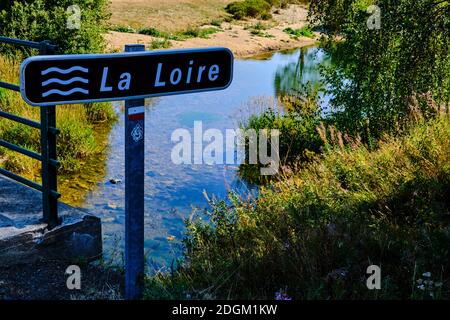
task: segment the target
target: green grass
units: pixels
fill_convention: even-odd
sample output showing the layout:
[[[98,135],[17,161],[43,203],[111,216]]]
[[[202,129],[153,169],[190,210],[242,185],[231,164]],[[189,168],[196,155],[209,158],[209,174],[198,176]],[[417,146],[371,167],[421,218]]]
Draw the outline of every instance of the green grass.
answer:
[[[98,148],[94,135],[95,126],[108,127],[116,120],[116,115],[110,103],[92,104],[65,106],[57,106],[57,126],[61,132],[58,136],[57,144],[58,158],[61,162],[60,174],[75,174],[81,170],[81,161],[95,156],[104,151]],[[27,148],[36,152],[40,152],[40,132],[34,129],[6,119],[0,118],[0,138]],[[0,148],[0,161],[2,166],[14,172],[26,175],[29,177],[39,179],[39,163],[15,152]],[[5,89],[0,89],[0,109],[36,121],[40,121],[39,108],[28,106],[21,98],[19,94]],[[18,83],[19,63],[0,59],[0,72],[2,81],[13,83]]]
[[[243,1],[233,2],[226,6],[225,10],[230,14],[236,19],[240,20],[248,17],[251,18],[260,18],[264,20],[268,20],[272,17],[270,12],[272,7],[272,1],[260,0],[245,0]]]
[[[138,33],[141,34],[147,35],[160,38],[169,38],[170,36],[170,34],[161,31],[155,28],[143,28],[138,30]]]
[[[223,22],[223,20],[219,19],[213,19],[210,23],[210,25],[220,28],[221,28],[221,26]]]
[[[309,27],[306,26],[299,29],[294,29],[290,28],[290,27],[283,30],[286,33],[296,38],[301,37],[315,38],[313,37],[315,36],[313,32]]]
[[[267,188],[263,188],[258,199],[242,199],[232,193],[228,201],[213,200],[207,213],[199,212],[187,222],[188,233],[184,243],[186,249],[183,266],[171,275],[160,275],[147,281],[147,298],[155,297],[162,289],[166,298],[182,298],[255,299],[274,299],[276,292],[283,291],[295,300],[310,299],[450,299],[449,273],[450,239],[448,234],[450,203],[450,117],[446,114],[430,120],[420,120],[396,137],[390,136],[381,140],[375,150],[370,150],[357,139],[345,137],[331,127],[318,130],[324,141],[324,153],[302,169],[291,168],[291,172],[278,182]],[[382,267],[382,290],[369,291],[366,286],[366,269],[374,264]],[[423,291],[417,286],[426,279],[434,283]],[[431,277],[421,276],[430,271]]]
[[[273,38],[274,36],[264,31],[271,28],[272,27],[270,24],[266,24],[259,22],[258,22],[255,24],[249,25],[244,28],[244,30],[248,30],[252,35],[269,38]]]
[[[206,28],[189,28],[189,29],[178,34],[178,36],[182,39],[197,38],[201,38],[208,39],[210,35],[214,34],[220,31],[221,31],[221,29],[216,27],[208,27]]]
[[[150,44],[150,48],[153,50],[162,49],[166,49],[171,47],[171,43],[169,40],[165,39],[161,39],[159,40],[153,40]]]
[[[116,26],[111,29],[113,31],[128,33],[136,33],[151,36],[156,38],[160,38],[165,40],[182,41],[193,38],[202,38],[207,39],[213,34],[222,31],[221,27],[216,26],[206,27],[200,27],[194,28],[190,27],[183,31],[172,33],[162,31],[152,27],[148,28],[134,29],[130,27],[124,26]]]
[[[272,19],[272,8],[286,8],[288,4],[292,4],[305,3],[305,1],[299,0],[245,0],[233,2],[227,5],[225,9],[234,19],[241,20],[247,18],[258,18],[264,20],[268,20]]]
[[[109,29],[112,31],[126,33],[137,33],[137,30],[129,26],[115,25],[117,26],[113,26]]]

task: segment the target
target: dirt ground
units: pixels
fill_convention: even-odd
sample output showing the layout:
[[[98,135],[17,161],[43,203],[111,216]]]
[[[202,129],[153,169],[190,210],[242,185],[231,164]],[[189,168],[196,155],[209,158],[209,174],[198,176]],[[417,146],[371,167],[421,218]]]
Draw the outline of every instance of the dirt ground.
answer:
[[[210,35],[208,39],[198,38],[194,38],[183,41],[170,41],[171,48],[182,48],[205,47],[222,46],[231,49],[237,58],[245,58],[259,54],[264,52],[288,49],[311,45],[318,40],[319,34],[317,33],[315,38],[300,37],[296,39],[287,34],[283,30],[289,27],[295,29],[301,28],[307,24],[307,17],[308,11],[305,6],[297,5],[290,5],[288,8],[275,10],[272,21],[260,21],[256,20],[225,22],[220,26],[222,30],[217,33]],[[156,38],[144,35],[130,33],[110,32],[107,36],[110,50],[119,51],[123,50],[125,44],[131,44],[136,43],[150,45]],[[265,26],[260,35],[255,35],[250,31],[255,27],[258,22]]]
[[[35,263],[23,264],[12,267],[0,266],[0,301],[3,300],[115,300],[122,299],[123,285],[123,278],[121,274],[110,269],[101,267],[100,265],[92,264],[81,266],[81,290],[68,290],[66,282],[69,275],[65,274],[66,268],[69,266],[60,262],[45,261],[36,261]]]

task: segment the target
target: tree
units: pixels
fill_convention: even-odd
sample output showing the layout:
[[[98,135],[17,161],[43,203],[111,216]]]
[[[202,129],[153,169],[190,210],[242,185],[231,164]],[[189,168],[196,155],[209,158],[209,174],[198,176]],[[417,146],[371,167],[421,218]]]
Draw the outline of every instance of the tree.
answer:
[[[437,103],[448,105],[450,92],[450,33],[450,7],[448,1],[432,0],[381,0],[374,3],[380,10],[381,25],[379,29],[369,29],[367,22],[373,12],[368,14],[367,9],[372,3],[368,0],[312,0],[309,15],[311,23],[320,25],[328,31],[328,35],[323,39],[323,47],[333,55],[335,63],[324,69],[325,78],[334,97],[332,104],[336,112],[335,117],[340,127],[354,133],[367,132],[376,137],[399,126],[408,112],[408,98],[415,95],[430,94]],[[336,36],[342,37],[342,41],[336,41]]]
[[[106,25],[109,18],[108,5],[108,0],[28,0],[22,1],[0,0],[0,34],[5,36],[35,41],[49,40],[56,44],[60,53],[81,53],[102,52],[104,49],[104,43],[103,34],[106,30]],[[77,18],[78,12],[80,19],[79,28],[74,28],[73,23]],[[8,49],[6,46],[2,48],[3,54]],[[24,52],[29,55],[29,50]]]

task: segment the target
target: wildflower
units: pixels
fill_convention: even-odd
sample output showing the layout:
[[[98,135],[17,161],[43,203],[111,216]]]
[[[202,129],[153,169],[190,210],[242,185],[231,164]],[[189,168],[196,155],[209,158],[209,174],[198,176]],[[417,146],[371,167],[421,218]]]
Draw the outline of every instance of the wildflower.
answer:
[[[425,290],[425,286],[424,285],[420,285],[416,287],[421,290]]]
[[[423,274],[423,277],[430,278],[431,277],[431,273],[429,272],[427,272]]]

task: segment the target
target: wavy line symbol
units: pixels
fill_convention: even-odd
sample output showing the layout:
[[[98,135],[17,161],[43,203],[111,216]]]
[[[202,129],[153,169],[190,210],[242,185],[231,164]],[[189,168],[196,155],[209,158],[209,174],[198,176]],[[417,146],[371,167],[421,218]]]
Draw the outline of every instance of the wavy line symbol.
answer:
[[[89,91],[81,88],[74,88],[68,91],[64,91],[56,89],[50,90],[46,92],[45,91],[42,95],[44,98],[51,95],[55,94],[63,96],[68,96],[74,93],[78,93],[89,94]]]
[[[78,76],[76,76],[69,79],[61,79],[57,77],[53,77],[42,82],[42,88],[54,84],[66,86],[76,83],[83,84],[89,84],[89,79]],[[74,85],[75,86],[68,87],[61,89],[52,89],[42,93],[42,97],[45,98],[51,95],[69,96],[75,93],[79,93],[87,95],[89,94],[89,90],[82,88],[78,86]],[[63,75],[67,75],[74,72],[79,72],[88,73],[90,70],[81,66],[75,66],[65,69],[55,67],[51,67],[45,70],[41,71],[41,73],[43,76],[47,75],[51,73],[57,73]]]
[[[59,83],[57,84],[67,85],[75,82],[79,82],[87,84],[90,82],[88,81],[90,80],[79,77],[75,77],[73,78],[65,81],[57,78],[53,78],[46,81],[42,83],[42,86],[46,86],[53,83]]]
[[[68,74],[75,71],[79,71],[81,72],[88,73],[89,70],[80,66],[75,66],[68,69],[61,69],[56,67],[52,67],[42,71],[41,74],[43,76],[48,74],[52,72],[54,72],[62,74]]]

